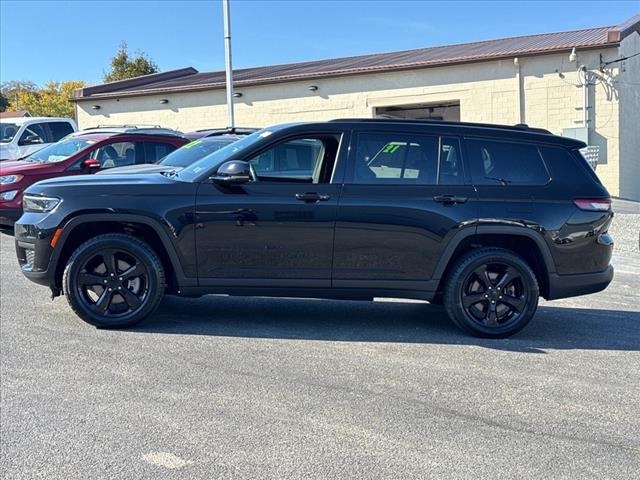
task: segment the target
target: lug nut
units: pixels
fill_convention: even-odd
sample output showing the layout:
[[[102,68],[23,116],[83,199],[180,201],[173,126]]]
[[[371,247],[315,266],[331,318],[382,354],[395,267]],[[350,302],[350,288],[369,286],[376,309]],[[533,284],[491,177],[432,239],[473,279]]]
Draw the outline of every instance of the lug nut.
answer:
[[[104,281],[103,279],[103,283],[106,284],[109,282],[105,279]]]
[[[108,288],[108,290],[110,293],[113,289],[112,288]]]
[[[488,295],[485,295],[485,298],[488,298]]]
[[[124,279],[121,277],[119,277],[119,281],[122,281]]]
[[[123,288],[120,286],[118,286],[117,289],[120,290]]]
[[[111,273],[110,276],[113,277],[116,275],[113,273]]]

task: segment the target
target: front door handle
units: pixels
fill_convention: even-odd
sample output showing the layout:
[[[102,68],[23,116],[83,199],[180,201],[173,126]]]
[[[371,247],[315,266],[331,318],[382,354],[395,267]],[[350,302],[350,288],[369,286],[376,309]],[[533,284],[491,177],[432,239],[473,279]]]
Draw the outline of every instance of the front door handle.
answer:
[[[303,193],[299,193],[295,194],[296,199],[301,201],[308,202],[313,202],[326,201],[330,199],[330,195],[321,195],[315,192],[307,192]]]
[[[433,200],[440,203],[452,205],[451,204],[465,203],[469,199],[466,197],[461,197],[453,195],[438,195],[433,197]]]

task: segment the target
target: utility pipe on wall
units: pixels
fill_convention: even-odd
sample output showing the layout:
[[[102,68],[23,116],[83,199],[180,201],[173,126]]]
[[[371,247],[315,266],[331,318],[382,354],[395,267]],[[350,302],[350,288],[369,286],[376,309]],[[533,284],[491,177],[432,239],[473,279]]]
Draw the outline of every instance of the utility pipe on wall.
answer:
[[[230,15],[229,0],[222,0],[223,6],[224,28],[225,54],[226,87],[229,128],[233,129],[235,126],[233,97],[233,75],[232,68],[231,47],[230,24]]]

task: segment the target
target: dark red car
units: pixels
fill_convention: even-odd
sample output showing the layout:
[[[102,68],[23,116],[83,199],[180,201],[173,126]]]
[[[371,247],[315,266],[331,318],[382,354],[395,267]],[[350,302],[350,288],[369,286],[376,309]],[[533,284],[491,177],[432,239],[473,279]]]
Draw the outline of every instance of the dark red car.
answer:
[[[40,180],[61,176],[89,174],[108,168],[155,162],[190,141],[179,132],[160,128],[125,128],[99,128],[77,132],[18,161],[5,161],[0,164],[0,228],[10,229],[22,213],[22,194],[27,187]]]

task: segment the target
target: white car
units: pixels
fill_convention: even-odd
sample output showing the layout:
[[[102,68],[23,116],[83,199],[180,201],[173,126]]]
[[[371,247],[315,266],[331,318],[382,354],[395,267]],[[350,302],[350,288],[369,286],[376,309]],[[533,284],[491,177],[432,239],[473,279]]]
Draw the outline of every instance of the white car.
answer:
[[[0,161],[20,159],[48,145],[56,142],[71,133],[77,131],[76,123],[72,119],[59,117],[22,117],[18,118],[0,118]]]

